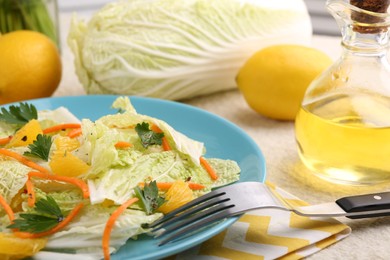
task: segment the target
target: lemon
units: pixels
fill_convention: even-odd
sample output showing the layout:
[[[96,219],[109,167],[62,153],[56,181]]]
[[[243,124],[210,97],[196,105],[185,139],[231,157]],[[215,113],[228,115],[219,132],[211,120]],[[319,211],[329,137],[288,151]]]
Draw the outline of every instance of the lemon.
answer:
[[[299,109],[306,90],[311,82],[328,67],[332,64],[332,59],[327,55],[319,50],[309,47],[298,45],[274,45],[265,48],[257,52],[251,57],[246,62],[240,70],[236,78],[238,87],[250,107],[260,114],[270,118],[282,120],[294,120]]]
[[[32,31],[21,30],[8,33],[0,36],[0,104],[2,104],[24,100],[51,96],[58,86],[60,81],[62,72],[60,55],[56,46],[48,37],[40,33]]]

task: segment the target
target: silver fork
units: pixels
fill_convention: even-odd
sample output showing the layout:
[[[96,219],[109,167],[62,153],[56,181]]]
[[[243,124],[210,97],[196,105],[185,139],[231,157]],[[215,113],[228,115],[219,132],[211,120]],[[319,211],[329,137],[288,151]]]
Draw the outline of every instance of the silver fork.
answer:
[[[290,211],[302,216],[315,217],[337,217],[344,216],[350,218],[362,218],[383,216],[390,215],[390,192],[360,195],[341,198],[334,202],[302,207],[295,207],[291,205],[272,189],[263,183],[255,182],[242,182],[220,188],[210,192],[194,200],[167,214],[162,218],[148,226],[156,237],[164,236],[158,245],[163,245],[179,238],[182,236],[225,218],[236,216],[240,215],[251,210],[271,208]]]

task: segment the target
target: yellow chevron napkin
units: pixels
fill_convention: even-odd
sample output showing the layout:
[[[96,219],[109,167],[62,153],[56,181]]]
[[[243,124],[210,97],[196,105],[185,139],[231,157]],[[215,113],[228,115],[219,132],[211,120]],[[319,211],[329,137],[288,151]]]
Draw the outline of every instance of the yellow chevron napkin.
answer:
[[[198,246],[183,252],[169,259],[184,260],[192,259],[203,260],[216,260],[235,259],[239,260],[280,259],[298,259],[306,257],[346,237],[351,233],[351,228],[332,218],[311,218],[299,216],[290,212],[273,209],[262,209],[245,214],[236,222],[226,230]],[[268,183],[266,183],[270,186],[286,200],[293,205],[300,206],[304,206],[308,204],[283,190]]]

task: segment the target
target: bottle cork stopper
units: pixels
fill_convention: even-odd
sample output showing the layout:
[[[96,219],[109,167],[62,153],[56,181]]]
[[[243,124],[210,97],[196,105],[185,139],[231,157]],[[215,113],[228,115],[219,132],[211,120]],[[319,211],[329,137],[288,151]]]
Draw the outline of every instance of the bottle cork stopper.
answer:
[[[361,9],[377,13],[387,13],[387,10],[390,4],[390,0],[350,0],[350,4],[355,6]],[[363,13],[357,13],[353,12],[351,18],[355,21],[361,23],[369,23],[367,24],[379,23],[383,21],[383,18],[377,17]],[[355,25],[353,30],[362,33],[377,33],[387,31],[387,27],[361,26]]]

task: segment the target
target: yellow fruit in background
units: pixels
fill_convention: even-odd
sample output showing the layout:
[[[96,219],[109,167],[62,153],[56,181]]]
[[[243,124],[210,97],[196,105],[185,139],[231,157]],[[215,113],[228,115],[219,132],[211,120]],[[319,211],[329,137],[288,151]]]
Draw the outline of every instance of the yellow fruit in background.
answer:
[[[0,104],[2,104],[24,100],[51,96],[59,85],[62,71],[60,55],[56,46],[48,37],[38,32],[21,30],[5,34],[0,36]]]
[[[36,140],[38,135],[43,133],[43,132],[39,123],[38,120],[32,119],[34,120],[31,120],[16,132],[9,143],[5,146],[8,148],[9,147],[14,147],[27,146],[31,144]]]
[[[240,70],[236,78],[237,84],[240,90],[249,106],[260,114],[270,118],[282,120],[294,120],[299,109],[306,90],[310,83],[327,68],[332,64],[332,59],[324,53],[319,50],[305,46],[295,45],[275,45],[262,49],[249,58]]]
[[[161,206],[158,209],[158,211],[163,213],[166,214],[175,209],[189,202],[194,199],[193,191],[192,191],[187,183],[183,181],[179,180],[173,183],[166,193],[165,198],[166,202]]]

